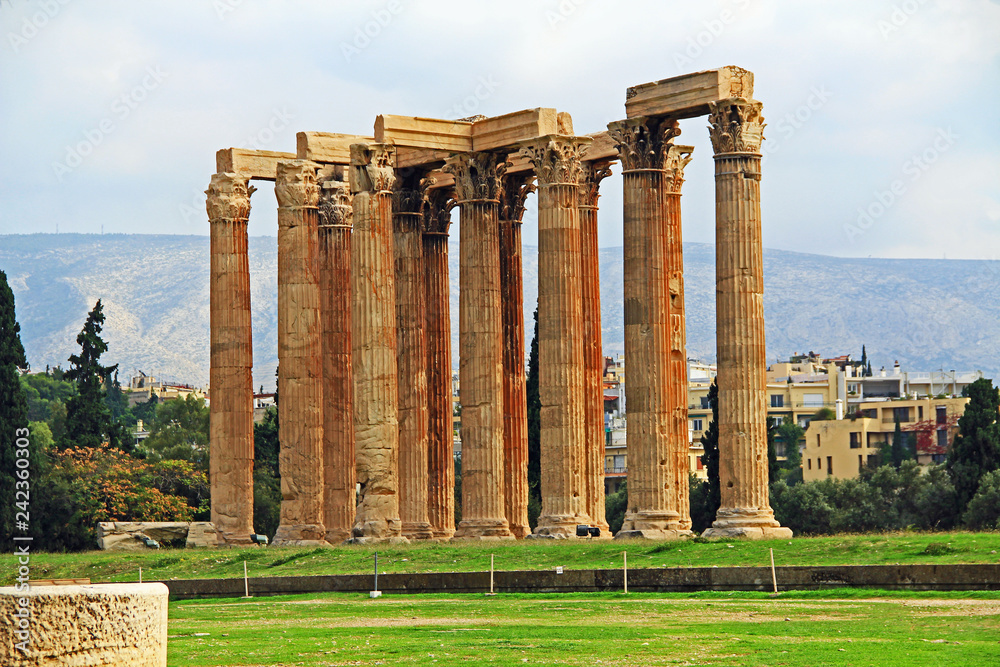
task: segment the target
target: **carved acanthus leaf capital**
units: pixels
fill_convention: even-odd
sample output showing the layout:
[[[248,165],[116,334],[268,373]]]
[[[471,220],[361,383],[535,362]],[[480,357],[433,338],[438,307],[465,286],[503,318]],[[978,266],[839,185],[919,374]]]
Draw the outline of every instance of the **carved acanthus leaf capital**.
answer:
[[[211,178],[210,187],[204,192],[207,196],[206,205],[209,220],[234,219],[247,221],[250,211],[250,197],[257,189],[248,183],[248,179],[233,173],[215,173]]]
[[[488,152],[456,154],[446,161],[444,172],[454,175],[456,197],[459,202],[480,200],[499,201],[501,190],[501,179],[506,169],[506,158],[499,154]]]
[[[322,183],[320,194],[319,206],[320,226],[353,227],[353,214],[352,197],[348,182],[339,180],[329,180]]]
[[[693,146],[685,146],[671,145],[668,150],[664,164],[665,177],[665,189],[667,193],[680,194],[682,186],[684,182],[684,167],[692,160]]]
[[[395,147],[389,144],[372,144],[351,144],[350,149],[350,158],[349,181],[352,193],[392,191],[395,181]]]
[[[563,135],[548,135],[524,146],[519,152],[520,156],[530,161],[534,167],[539,186],[558,184],[578,185],[581,169],[581,153],[583,148],[592,142],[592,138]]]
[[[319,188],[316,177],[317,164],[307,160],[291,160],[278,162],[276,171],[275,192],[279,207],[291,208],[302,207],[317,207],[319,197]]]
[[[404,170],[397,170],[393,192],[393,214],[399,213],[420,215],[422,213],[428,189],[436,180],[429,176],[426,169],[409,168]]]
[[[670,119],[644,117],[613,122],[608,125],[610,136],[615,142],[624,171],[648,169],[660,170],[664,169],[669,147],[680,133],[678,121]]]
[[[536,187],[534,183],[535,177],[532,172],[518,172],[506,175],[502,178],[502,193],[500,203],[499,220],[521,222],[525,209],[526,200],[528,195],[536,191]]]
[[[759,153],[763,139],[764,119],[761,113],[762,103],[756,100],[741,98],[730,98],[725,100],[709,103],[709,131],[715,155],[730,153]]]
[[[611,162],[606,160],[584,162],[582,166],[578,192],[578,206],[596,207],[598,202],[600,181],[612,174],[610,167]]]
[[[425,234],[447,235],[451,222],[451,211],[458,205],[453,188],[438,188],[429,190],[427,194],[423,215]]]

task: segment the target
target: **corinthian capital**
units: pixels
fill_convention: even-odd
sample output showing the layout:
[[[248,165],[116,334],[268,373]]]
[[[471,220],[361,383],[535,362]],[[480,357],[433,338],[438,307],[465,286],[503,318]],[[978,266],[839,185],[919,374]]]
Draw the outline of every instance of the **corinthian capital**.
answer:
[[[540,138],[522,148],[518,154],[533,163],[539,186],[558,184],[577,185],[580,177],[581,167],[580,157],[583,148],[593,140],[588,137],[583,137],[560,135],[549,135]]]
[[[499,218],[502,221],[510,221],[521,222],[525,210],[526,197],[537,189],[534,184],[535,175],[530,172],[517,172],[510,174],[506,174],[502,180],[502,189]]]
[[[458,203],[455,198],[454,188],[429,189],[423,215],[424,223],[424,234],[448,235],[451,219],[451,211]]]
[[[322,183],[320,192],[319,205],[320,226],[345,227],[352,227],[353,217],[352,196],[350,192],[349,184],[345,181],[335,180],[329,180]]]
[[[276,172],[275,193],[279,207],[293,208],[300,207],[314,207],[318,205],[319,189],[316,178],[317,165],[311,161],[301,160],[278,161]]]
[[[684,169],[688,163],[692,160],[693,146],[684,146],[670,145],[664,161],[665,181],[665,188],[667,193],[680,194],[682,185],[684,181]]]
[[[209,189],[204,192],[207,196],[206,205],[209,220],[232,219],[247,220],[250,212],[250,197],[257,189],[248,183],[248,179],[233,173],[216,173],[211,178]]]
[[[495,153],[484,152],[458,154],[448,159],[444,171],[453,175],[455,179],[456,196],[459,202],[479,200],[498,201],[501,193],[501,178],[505,171],[505,157]]]
[[[734,153],[759,153],[763,137],[764,119],[761,113],[762,105],[759,101],[742,98],[731,98],[709,103],[709,131],[715,154]]]
[[[394,165],[395,149],[391,144],[371,144],[351,144],[350,149],[350,159],[349,180],[352,193],[369,192],[392,191],[395,181]]]
[[[615,142],[624,171],[647,169],[664,170],[668,151],[674,140],[681,133],[676,120],[647,117],[641,117],[610,123],[608,127],[610,136]]]
[[[422,213],[428,189],[434,183],[434,179],[429,177],[426,169],[411,168],[403,170],[397,170],[393,192],[393,214],[413,214],[418,215]]]
[[[578,206],[596,207],[598,202],[600,181],[611,175],[610,161],[602,160],[600,161],[590,161],[582,163],[581,173],[579,181],[578,198]]]

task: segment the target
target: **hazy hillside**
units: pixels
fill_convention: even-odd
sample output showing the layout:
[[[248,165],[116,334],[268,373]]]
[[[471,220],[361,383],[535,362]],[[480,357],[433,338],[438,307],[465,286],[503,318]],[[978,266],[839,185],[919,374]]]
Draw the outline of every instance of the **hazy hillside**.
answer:
[[[6,271],[17,300],[18,315],[29,360],[35,368],[65,363],[88,311],[99,297],[106,307],[109,361],[120,363],[123,377],[139,371],[202,385],[208,379],[208,237],[139,235],[0,235],[0,269]],[[981,369],[993,377],[1000,365],[1000,297],[997,292],[1000,261],[848,259],[779,251],[765,251],[765,308],[769,359],[811,350],[828,354],[859,353],[865,343],[876,368],[898,359],[908,370]],[[256,236],[249,241],[254,324],[255,385],[272,386],[276,355],[276,238]],[[688,243],[685,248],[689,356],[714,360],[714,246]],[[621,247],[601,250],[602,308],[605,348],[609,353],[623,349]],[[525,247],[526,323],[530,340],[531,314],[537,294],[537,248]],[[453,245],[451,261],[453,345],[457,365],[458,267],[457,246]]]

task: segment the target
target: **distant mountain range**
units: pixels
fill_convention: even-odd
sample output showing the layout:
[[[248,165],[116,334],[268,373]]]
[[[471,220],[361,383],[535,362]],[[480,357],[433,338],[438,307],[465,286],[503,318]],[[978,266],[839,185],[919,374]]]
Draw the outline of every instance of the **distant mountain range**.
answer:
[[[105,337],[110,347],[105,361],[120,364],[122,379],[141,371],[167,379],[199,385],[207,384],[209,365],[209,239],[203,236],[34,234],[30,235],[0,235],[0,270],[5,270],[15,295],[25,348],[34,370],[61,364],[76,350],[75,339],[93,303],[102,298],[107,318]],[[812,350],[829,357],[849,353],[859,357],[864,343],[876,369],[898,360],[905,370],[980,370],[995,378],[1000,364],[1000,261],[849,259],[765,249],[765,312],[769,361]],[[276,238],[252,237],[249,243],[254,331],[255,386],[273,387],[277,354],[276,313]],[[688,355],[710,362],[715,356],[714,245],[684,244]],[[601,249],[602,313],[605,352],[623,352],[622,248]],[[534,305],[537,297],[537,247],[524,247],[526,339],[530,340]],[[453,347],[456,367],[458,355],[458,247],[451,244]]]

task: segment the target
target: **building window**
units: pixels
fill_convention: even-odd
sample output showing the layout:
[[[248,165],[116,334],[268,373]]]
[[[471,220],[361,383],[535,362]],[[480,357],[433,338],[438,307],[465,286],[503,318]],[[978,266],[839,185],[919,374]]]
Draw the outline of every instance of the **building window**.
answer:
[[[691,419],[691,426],[693,431],[703,431],[703,419]]]
[[[877,417],[877,408],[875,409],[865,409],[861,411],[863,417],[867,418],[876,419]]]
[[[803,394],[803,406],[806,407],[817,407],[815,408],[823,407],[824,403],[823,399],[825,395],[817,393]]]
[[[863,462],[863,457],[862,455],[858,455],[858,472],[860,473],[862,472],[864,463]]]
[[[861,432],[852,432],[849,434],[850,442],[850,448],[854,449],[861,448]]]
[[[936,406],[935,410],[936,412],[936,422],[939,426],[947,423],[947,410],[946,406]]]
[[[918,413],[918,421],[922,421],[923,419],[923,406],[919,406],[917,407]]]
[[[817,434],[816,437],[816,445],[818,449],[821,445],[821,441],[820,434]]]
[[[831,476],[833,475],[832,458],[833,457],[827,457],[827,474]]]
[[[809,459],[807,459],[807,466],[808,470],[812,470],[812,467],[811,458]]]
[[[784,407],[784,396],[780,394],[771,394],[771,408],[779,408]]]
[[[703,397],[700,397],[700,404],[702,409],[710,409],[710,402],[707,396]]]
[[[898,407],[893,409],[893,420],[902,423],[910,421],[910,407]]]
[[[945,449],[948,447],[948,433],[947,429],[940,429],[937,433],[938,443],[938,447]]]
[[[868,454],[867,460],[868,466],[873,468],[878,467],[881,461],[881,454]]]

